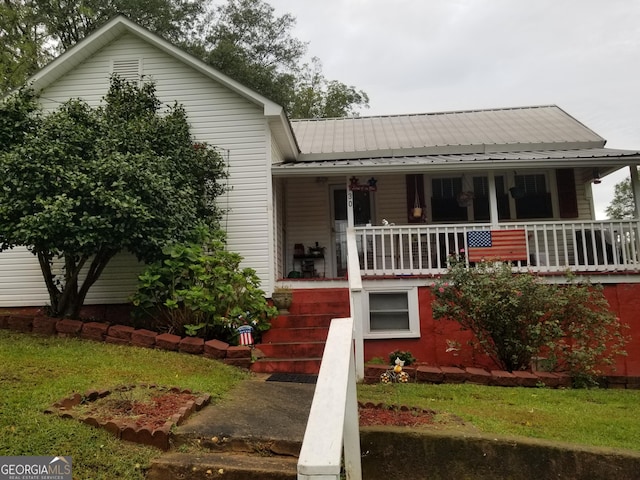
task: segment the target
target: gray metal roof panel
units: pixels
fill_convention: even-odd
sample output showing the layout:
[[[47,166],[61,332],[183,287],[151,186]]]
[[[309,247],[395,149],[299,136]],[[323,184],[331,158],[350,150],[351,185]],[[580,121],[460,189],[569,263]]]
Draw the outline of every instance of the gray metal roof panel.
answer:
[[[352,153],[391,150],[396,151],[448,146],[528,144],[534,146],[538,144],[555,144],[567,146],[574,143],[579,145],[588,144],[593,147],[604,147],[605,140],[557,106],[544,106],[501,109],[367,117],[352,117],[329,119],[295,120],[291,122],[303,154]]]

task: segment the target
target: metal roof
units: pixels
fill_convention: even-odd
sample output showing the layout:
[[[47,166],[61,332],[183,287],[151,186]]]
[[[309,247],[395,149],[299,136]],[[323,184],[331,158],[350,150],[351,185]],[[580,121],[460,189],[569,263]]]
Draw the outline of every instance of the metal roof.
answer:
[[[276,176],[350,174],[365,169],[369,173],[386,173],[419,171],[442,172],[463,168],[467,171],[475,170],[541,168],[586,167],[600,168],[603,175],[622,167],[634,164],[640,165],[640,151],[599,148],[572,150],[548,150],[455,154],[442,154],[409,156],[375,157],[351,159],[290,162],[275,164],[272,168],[272,173]]]
[[[292,120],[291,124],[301,150],[300,160],[308,160],[357,158],[369,155],[373,156],[424,155],[434,153],[467,153],[479,151],[500,151],[561,149],[565,150],[603,147],[606,141],[580,122],[555,105],[542,106],[402,115],[303,120]]]

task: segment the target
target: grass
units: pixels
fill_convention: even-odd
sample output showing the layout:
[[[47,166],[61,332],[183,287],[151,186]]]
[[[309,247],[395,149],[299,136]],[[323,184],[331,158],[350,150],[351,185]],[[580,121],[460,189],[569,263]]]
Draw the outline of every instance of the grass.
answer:
[[[118,478],[128,480],[143,479],[145,470],[152,458],[161,455],[157,449],[119,441],[105,431],[75,421],[44,414],[44,410],[54,402],[75,392],[83,393],[90,389],[112,388],[121,385],[141,382],[192,389],[197,392],[210,392],[213,401],[223,396],[233,386],[248,377],[239,370],[205,358],[165,351],[113,345],[82,340],[22,334],[0,329],[0,456],[27,455],[72,455],[74,478],[98,480]]]
[[[477,428],[481,432],[500,435],[516,435],[592,446],[631,449],[640,452],[640,423],[637,418],[640,401],[640,390],[513,388],[494,387],[466,384],[429,385],[425,384],[358,385],[358,396],[361,401],[368,402],[405,405],[431,409],[439,412],[443,420],[449,415],[456,415]]]
[[[27,455],[72,455],[74,478],[98,480],[106,479],[142,480],[151,459],[161,454],[157,449],[119,441],[105,431],[42,412],[54,402],[73,393],[140,382],[185,388],[210,393],[215,401],[248,376],[238,370],[205,358],[171,352],[105,344],[82,340],[40,336],[0,330],[0,456]],[[359,400],[420,407],[436,410],[443,424],[453,414],[482,432],[500,435],[517,435],[594,446],[640,450],[640,424],[637,420],[640,390],[591,390],[506,388],[471,385],[432,385],[422,384],[384,385],[358,385]]]

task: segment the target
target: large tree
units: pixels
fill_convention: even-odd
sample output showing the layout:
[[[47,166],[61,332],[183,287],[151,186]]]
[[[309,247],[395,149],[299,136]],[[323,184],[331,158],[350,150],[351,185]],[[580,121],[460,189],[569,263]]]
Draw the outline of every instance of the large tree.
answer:
[[[31,1],[27,0],[0,0],[0,94],[18,87],[23,83],[26,78],[32,74],[51,57],[45,47],[45,37],[39,13]]]
[[[295,23],[295,18],[289,14],[276,17],[274,8],[262,0],[229,0],[209,13],[210,20],[202,38],[192,44],[193,51],[219,70],[285,107],[289,115],[294,118],[311,118],[356,115],[359,108],[368,107],[369,99],[365,92],[338,81],[325,78],[319,59],[314,58],[310,64],[303,62],[307,45],[292,36],[291,31]]]
[[[635,206],[633,192],[631,186],[631,180],[628,178],[618,183],[614,186],[614,196],[612,200],[605,211],[609,219],[631,219],[635,217]]]
[[[41,15],[42,21],[48,35],[58,46],[60,51],[70,48],[107,21],[118,14],[123,14],[133,21],[175,43],[186,41],[194,32],[194,28],[204,10],[205,0],[67,0],[34,0]]]
[[[309,64],[304,61],[307,45],[291,35],[295,20],[291,14],[275,15],[273,7],[263,0],[229,0],[219,5],[203,0],[0,0],[0,33],[0,37],[4,42],[3,53],[0,59],[0,94],[18,86],[48,59],[70,48],[116,14],[123,14],[134,21],[201,58],[212,66],[284,107],[292,118],[327,117],[357,115],[360,108],[367,108],[369,100],[365,92],[336,80],[327,79],[323,74],[320,61],[314,58]]]
[[[23,84],[26,78],[35,72],[54,56],[64,52],[117,14],[123,14],[132,20],[175,43],[184,43],[194,36],[205,9],[206,0],[0,0],[0,39],[3,43],[0,47],[0,94],[5,93]]]
[[[192,140],[184,108],[176,104],[162,111],[153,84],[148,83],[138,88],[115,77],[102,105],[93,109],[80,100],[70,100],[49,115],[38,115],[32,93],[24,91],[6,101],[0,109],[0,118],[23,119],[14,123],[17,133],[12,133],[10,121],[0,122],[0,135],[9,140],[0,153],[0,251],[23,245],[37,256],[48,291],[53,315],[77,317],[88,291],[117,252],[128,250],[147,262],[156,259],[167,242],[187,240],[189,233],[204,223],[215,227],[219,215],[213,201],[223,190],[224,162],[216,150]]]

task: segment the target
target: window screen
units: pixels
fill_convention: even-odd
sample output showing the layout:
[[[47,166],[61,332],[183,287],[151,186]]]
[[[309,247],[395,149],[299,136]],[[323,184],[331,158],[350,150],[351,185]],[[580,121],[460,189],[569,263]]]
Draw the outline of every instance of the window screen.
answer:
[[[370,326],[371,332],[391,330],[395,331],[402,330],[409,330],[409,305],[407,292],[396,292],[392,293],[369,293]]]

